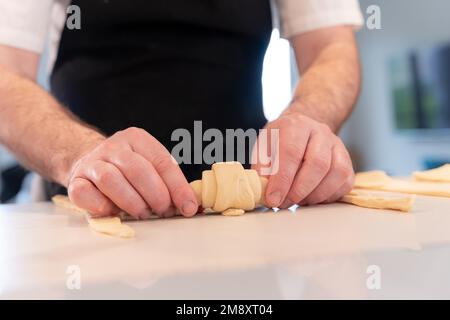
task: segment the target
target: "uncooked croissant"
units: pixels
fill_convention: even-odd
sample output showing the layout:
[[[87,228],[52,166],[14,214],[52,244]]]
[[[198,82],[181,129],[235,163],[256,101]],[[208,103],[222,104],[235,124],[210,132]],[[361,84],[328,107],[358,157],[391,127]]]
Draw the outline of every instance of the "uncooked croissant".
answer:
[[[191,185],[195,192],[199,203],[204,209],[211,209],[216,212],[222,212],[226,215],[238,215],[253,209],[257,206],[264,206],[264,195],[267,183],[267,179],[259,176],[255,170],[245,170],[240,162],[221,162],[212,165],[212,170],[207,170],[202,173],[202,179],[191,182]]]

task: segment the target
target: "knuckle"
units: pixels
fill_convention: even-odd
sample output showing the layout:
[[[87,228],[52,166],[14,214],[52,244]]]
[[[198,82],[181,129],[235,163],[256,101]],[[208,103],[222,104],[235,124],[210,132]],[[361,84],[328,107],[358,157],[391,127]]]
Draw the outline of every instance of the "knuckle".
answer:
[[[101,200],[96,209],[97,209],[97,214],[102,214],[104,215],[111,214],[113,207],[112,203],[108,200],[106,199],[102,199],[104,200]]]
[[[142,135],[146,134],[146,131],[144,129],[136,127],[129,127],[125,129],[117,132],[113,135],[120,138],[129,139],[136,139],[140,137],[142,137]]]
[[[311,159],[312,163],[311,163],[316,169],[318,171],[322,173],[327,172],[330,168],[330,160],[325,155],[317,154]]]
[[[95,183],[97,184],[104,185],[108,185],[112,183],[114,179],[114,174],[110,169],[97,166],[94,170],[94,175]]]
[[[115,157],[118,163],[122,165],[132,166],[134,165],[133,156],[133,152],[130,150],[120,150],[115,153]]]
[[[301,148],[298,144],[292,143],[287,143],[284,147],[284,152],[287,158],[292,159],[296,159],[300,157],[302,153],[302,149]]]
[[[345,162],[341,162],[337,161],[333,167],[333,169],[334,173],[342,180],[347,180],[352,175],[353,171],[349,165]]]
[[[160,154],[162,155],[155,156],[152,162],[156,169],[160,172],[166,172],[170,170],[172,168],[173,164],[171,158],[165,155],[166,154]]]
[[[113,154],[116,152],[118,145],[117,141],[112,137],[108,139],[102,142],[102,143],[97,149],[98,153],[107,154]]]
[[[81,195],[88,191],[85,184],[77,183],[75,184],[73,184],[69,185],[68,193],[69,193],[70,198],[72,198],[76,203],[79,200]]]
[[[132,126],[134,127],[130,127],[124,130],[124,133],[131,136],[137,136],[142,135],[145,131],[144,129],[137,127]]]

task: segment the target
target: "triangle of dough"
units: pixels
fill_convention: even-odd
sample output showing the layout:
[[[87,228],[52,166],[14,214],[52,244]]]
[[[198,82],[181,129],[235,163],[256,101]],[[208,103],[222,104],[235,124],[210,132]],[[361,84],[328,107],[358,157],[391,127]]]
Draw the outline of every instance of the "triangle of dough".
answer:
[[[420,181],[441,182],[449,182],[450,184],[450,164],[446,164],[442,166],[434,169],[423,171],[417,171],[413,173],[413,175],[414,179]]]

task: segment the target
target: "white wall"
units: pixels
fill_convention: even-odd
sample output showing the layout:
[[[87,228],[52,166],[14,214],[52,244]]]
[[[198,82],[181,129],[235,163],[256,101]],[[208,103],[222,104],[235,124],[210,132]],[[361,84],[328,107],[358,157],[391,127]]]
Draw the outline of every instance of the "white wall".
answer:
[[[262,78],[264,111],[266,118],[271,121],[277,118],[290,102],[292,97],[292,68],[295,68],[291,60],[291,51],[289,42],[287,40],[280,38],[280,33],[278,29],[274,29],[272,35],[270,43],[265,55]]]
[[[354,155],[359,170],[376,169],[383,169],[392,174],[403,175],[409,174],[413,170],[420,169],[425,157],[450,159],[450,132],[429,133],[417,132],[411,135],[395,131],[388,76],[387,61],[389,56],[411,48],[450,42],[450,1],[446,0],[360,0],[361,7],[364,12],[369,5],[376,4],[381,7],[382,30],[369,30],[365,28],[358,33],[358,39],[361,52],[363,71],[363,87],[357,108],[343,131],[343,137]]]

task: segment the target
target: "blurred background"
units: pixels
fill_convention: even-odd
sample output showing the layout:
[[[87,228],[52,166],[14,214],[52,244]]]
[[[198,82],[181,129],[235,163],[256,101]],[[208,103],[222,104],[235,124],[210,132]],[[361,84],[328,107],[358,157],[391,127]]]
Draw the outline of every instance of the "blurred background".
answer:
[[[383,170],[392,175],[409,175],[411,171],[432,168],[450,161],[450,20],[448,16],[450,9],[450,1],[446,0],[360,0],[361,9],[366,20],[373,13],[366,10],[373,5],[380,7],[381,29],[369,29],[366,24],[357,34],[361,55],[363,75],[362,91],[354,112],[341,132],[341,136],[344,140],[352,156],[356,170]],[[295,63],[289,44],[286,40],[280,38],[279,31],[274,29],[271,43],[266,55],[263,78],[265,115],[270,120],[276,118],[290,100],[293,87],[298,80]],[[27,171],[16,165],[15,159],[5,150],[0,147],[0,193],[0,202],[26,202],[30,200],[29,193],[31,178]],[[39,79],[42,86],[47,87],[46,58],[43,57]]]

